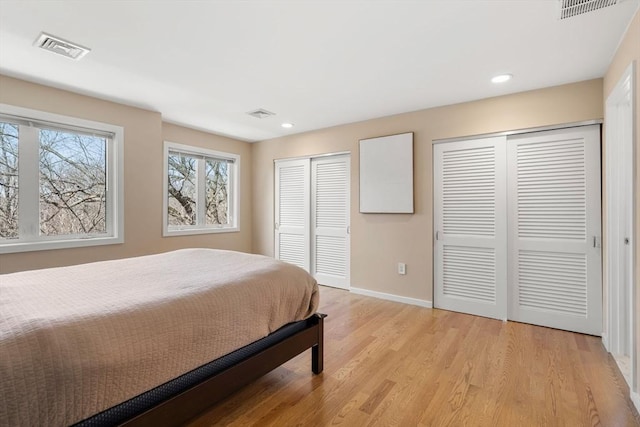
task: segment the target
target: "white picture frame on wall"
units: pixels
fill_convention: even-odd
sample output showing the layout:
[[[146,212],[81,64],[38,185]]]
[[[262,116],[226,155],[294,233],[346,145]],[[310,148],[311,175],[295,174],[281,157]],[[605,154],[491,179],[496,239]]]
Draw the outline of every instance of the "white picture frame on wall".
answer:
[[[413,166],[413,132],[359,140],[360,168],[360,213],[414,213]]]

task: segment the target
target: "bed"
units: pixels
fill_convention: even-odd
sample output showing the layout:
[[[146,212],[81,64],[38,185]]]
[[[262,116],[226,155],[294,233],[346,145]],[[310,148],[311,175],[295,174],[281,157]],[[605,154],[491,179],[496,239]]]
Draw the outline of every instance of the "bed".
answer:
[[[323,364],[322,340],[324,316],[315,312],[318,304],[318,288],[314,279],[298,267],[263,256],[211,249],[185,249],[162,254],[80,265],[0,275],[0,425],[94,426],[103,425],[179,425],[239,388],[311,347],[313,373],[321,373]]]

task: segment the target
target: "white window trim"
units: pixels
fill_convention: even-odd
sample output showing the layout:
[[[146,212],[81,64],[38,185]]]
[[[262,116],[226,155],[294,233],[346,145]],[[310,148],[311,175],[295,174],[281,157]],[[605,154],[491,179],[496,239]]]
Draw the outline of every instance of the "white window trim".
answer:
[[[106,132],[113,134],[113,138],[107,149],[107,213],[113,220],[107,224],[107,236],[94,237],[84,236],[41,237],[36,240],[19,240],[11,242],[0,242],[0,254],[45,250],[94,246],[124,243],[124,190],[123,186],[124,178],[124,128],[119,126],[41,111],[0,103],[0,114],[16,116],[24,120],[30,120],[48,122],[66,126]]]
[[[217,233],[221,233],[236,232],[240,231],[240,206],[239,202],[240,198],[240,156],[236,154],[217,151],[199,147],[175,143],[168,141],[164,141],[163,162],[163,237]],[[233,166],[229,175],[230,185],[229,197],[231,198],[229,205],[229,217],[231,220],[231,224],[226,226],[217,226],[213,225],[205,226],[185,226],[185,228],[173,229],[169,229],[168,222],[168,159],[170,151],[176,151],[186,154],[191,154],[195,156],[203,156],[232,161]]]

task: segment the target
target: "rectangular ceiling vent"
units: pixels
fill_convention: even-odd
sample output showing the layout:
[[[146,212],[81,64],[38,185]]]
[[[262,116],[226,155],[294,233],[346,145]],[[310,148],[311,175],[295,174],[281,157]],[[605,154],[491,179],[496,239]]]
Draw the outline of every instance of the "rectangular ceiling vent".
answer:
[[[268,111],[264,109],[259,109],[252,111],[247,113],[247,114],[256,118],[261,119],[275,115],[275,113]]]
[[[617,4],[619,0],[560,0],[561,4],[560,13],[560,20],[587,13]]]
[[[77,60],[81,59],[85,55],[90,52],[90,49],[49,34],[42,32],[34,44],[34,45],[48,51],[59,54],[72,59]]]

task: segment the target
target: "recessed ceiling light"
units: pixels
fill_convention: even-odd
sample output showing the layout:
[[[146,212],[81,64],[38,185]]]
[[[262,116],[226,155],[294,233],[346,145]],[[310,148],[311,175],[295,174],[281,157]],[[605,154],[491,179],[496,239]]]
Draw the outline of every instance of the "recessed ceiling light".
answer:
[[[280,125],[284,128],[292,128],[294,125],[291,123],[283,123]]]
[[[491,81],[494,83],[501,83],[505,82],[509,80],[513,77],[511,74],[501,74],[503,75],[498,75],[492,78]]]

